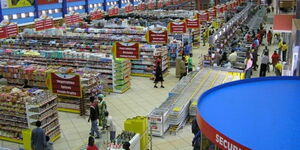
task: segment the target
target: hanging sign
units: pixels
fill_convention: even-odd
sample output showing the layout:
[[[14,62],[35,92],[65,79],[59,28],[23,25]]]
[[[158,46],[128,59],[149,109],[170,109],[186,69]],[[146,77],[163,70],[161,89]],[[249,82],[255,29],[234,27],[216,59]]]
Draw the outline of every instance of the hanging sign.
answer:
[[[123,58],[135,60],[133,59],[139,59],[140,57],[139,43],[123,42],[115,42],[113,46],[113,53],[115,58]]]
[[[54,27],[54,20],[51,18],[52,19],[48,18],[50,19],[45,19],[44,22],[44,27],[45,29],[49,29]]]
[[[91,20],[98,20],[103,18],[103,12],[99,10],[95,10],[95,11],[90,12]]]
[[[39,5],[50,4],[58,3],[61,1],[59,0],[37,0],[37,4]]]
[[[138,7],[138,10],[143,11],[145,10],[145,4],[146,3],[142,2],[140,3],[139,3],[137,7]]]
[[[119,8],[115,7],[111,7],[108,11],[109,16],[114,16],[119,14]]]
[[[46,17],[42,19],[37,19],[35,22],[35,27],[36,31],[40,31],[52,28],[54,27],[54,22],[52,18],[48,18]]]
[[[163,1],[158,1],[157,6],[158,8],[162,8],[163,6]]]
[[[210,9],[209,8],[208,13],[211,18],[215,18],[216,16],[216,10],[214,9]]]
[[[201,23],[203,21],[208,21],[209,20],[209,16],[208,13],[197,13],[197,17]]]
[[[147,7],[149,9],[155,9],[155,5],[154,2],[148,2]]]
[[[173,5],[175,5],[179,4],[180,1],[176,0],[173,0]]]
[[[173,22],[169,23],[168,28],[169,32],[172,33],[186,33],[186,28],[187,30],[186,23],[183,21],[179,21],[181,22]]]
[[[3,38],[7,38],[6,27],[0,27],[0,38],[2,39]]]
[[[125,6],[125,12],[128,13],[135,11],[134,10],[134,6],[131,4],[129,4]]]
[[[48,78],[47,82],[51,84],[47,84],[50,91],[51,89],[52,93],[54,93],[60,95],[72,97],[81,98],[82,96],[82,91],[80,81],[80,76],[77,74],[70,74],[54,73],[50,73],[50,77],[49,75]]]
[[[200,22],[198,18],[196,19],[186,19],[186,27],[189,29],[196,29],[200,28]]]
[[[171,0],[167,0],[165,4],[167,5],[165,6],[170,6],[172,4]]]
[[[18,25],[16,24],[10,24],[6,26],[6,31],[7,37],[13,37],[18,35]]]
[[[160,31],[152,30],[148,30],[146,34],[146,39],[149,44],[167,44],[168,42],[168,34],[167,30],[158,30]]]
[[[75,24],[81,22],[82,21],[79,15],[80,14],[74,14],[72,15],[66,15],[65,18],[65,23],[71,25],[71,24]]]

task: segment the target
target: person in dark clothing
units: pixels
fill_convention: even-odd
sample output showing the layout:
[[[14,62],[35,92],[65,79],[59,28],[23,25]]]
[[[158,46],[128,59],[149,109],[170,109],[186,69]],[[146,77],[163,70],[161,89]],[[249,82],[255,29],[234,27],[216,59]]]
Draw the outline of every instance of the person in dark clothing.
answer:
[[[161,82],[161,88],[164,88],[163,84],[163,80],[164,81],[162,72],[161,63],[159,62],[157,62],[156,66],[155,77],[154,84],[155,82],[154,88],[157,88],[157,83],[160,82]]]
[[[228,62],[227,53],[228,52],[223,52],[222,55],[222,59],[221,57],[220,63],[221,65],[227,63]]]
[[[47,145],[45,133],[44,131],[41,127],[41,121],[37,121],[36,124],[37,128],[33,129],[32,131],[31,142],[31,146],[32,150],[46,150]]]
[[[200,130],[198,126],[197,121],[195,118],[192,123],[192,132],[194,135],[193,141],[192,142],[193,150],[200,150],[201,134]]]
[[[96,101],[95,103],[95,99],[92,95],[92,97],[90,97],[90,104],[91,102],[90,109],[90,115],[88,121],[88,122],[91,121],[91,128],[90,135],[93,136],[94,136],[94,133],[96,133],[96,137],[94,138],[100,138],[100,135],[98,127],[98,121],[97,121],[99,117],[99,111],[97,110],[100,110],[96,107],[98,107]]]
[[[88,143],[87,150],[99,150],[97,146],[95,145],[95,141],[93,137],[91,135],[88,140]]]
[[[255,72],[258,67],[257,62],[258,57],[257,50],[255,49],[252,50],[253,62],[253,69]]]

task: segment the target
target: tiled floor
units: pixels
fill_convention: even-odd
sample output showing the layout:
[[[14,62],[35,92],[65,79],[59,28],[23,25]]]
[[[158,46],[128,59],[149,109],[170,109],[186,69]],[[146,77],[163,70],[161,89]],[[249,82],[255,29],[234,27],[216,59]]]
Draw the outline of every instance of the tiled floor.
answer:
[[[123,128],[123,122],[128,118],[138,116],[145,116],[149,113],[156,107],[160,105],[167,97],[168,92],[172,89],[178,80],[175,76],[175,69],[170,69],[169,75],[165,79],[165,88],[159,88],[157,89],[153,88],[153,81],[146,78],[132,77],[132,85],[130,90],[123,94],[116,94],[112,93],[105,98],[108,104],[108,108],[111,115],[117,127],[117,132],[120,133]],[[80,117],[78,114],[65,113],[61,112],[59,114],[59,118],[61,126],[62,135],[54,144],[54,150],[79,150],[79,147],[85,143],[89,135],[90,123],[87,122],[87,118]],[[157,137],[153,137],[153,142],[152,144],[153,150],[192,150],[191,142],[193,137],[190,125],[186,125],[183,129],[179,131],[177,135],[171,135],[170,136],[168,132],[163,138]],[[201,49],[194,50],[194,63],[198,65],[198,60],[197,58],[206,53],[208,47],[201,47]],[[0,145],[15,150],[19,149],[20,145],[4,141],[0,141]],[[271,46],[270,54],[271,56],[276,46]],[[257,70],[252,76],[256,76],[259,74]],[[275,75],[271,71],[268,75]],[[261,47],[259,54],[261,54]]]

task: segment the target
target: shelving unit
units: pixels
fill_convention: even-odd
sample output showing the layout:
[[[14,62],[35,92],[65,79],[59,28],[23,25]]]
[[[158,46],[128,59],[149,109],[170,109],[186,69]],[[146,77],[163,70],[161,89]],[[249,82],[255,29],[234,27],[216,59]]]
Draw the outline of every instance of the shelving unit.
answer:
[[[199,48],[200,46],[200,30],[198,29],[193,29],[192,34],[192,40],[193,38],[192,42],[193,46],[192,44],[193,48]]]
[[[57,97],[43,90],[36,89],[18,90],[17,93],[15,88],[7,86],[2,86],[0,89],[0,96],[1,94],[0,103],[1,101],[0,110],[1,114],[0,121],[0,139],[18,143],[23,143],[23,131],[34,128],[34,124],[38,120],[42,122],[42,127],[47,135],[50,136],[51,141],[57,140],[60,136],[60,128],[58,119],[57,106]]]
[[[168,56],[168,52],[166,47],[155,48],[155,45],[145,45],[140,48],[140,59],[138,60],[133,60],[131,61],[132,65],[132,68],[131,75],[136,76],[149,77],[153,77],[153,75],[155,72],[155,61],[157,57],[161,55],[162,57],[162,69],[163,73],[167,72],[167,71],[169,64]]]
[[[131,83],[130,80],[131,80],[130,76],[131,70],[131,62],[129,60],[121,59],[116,59],[114,60],[114,64],[113,77],[114,75],[113,82],[113,86],[114,92],[119,93],[123,93],[127,91],[130,87]]]

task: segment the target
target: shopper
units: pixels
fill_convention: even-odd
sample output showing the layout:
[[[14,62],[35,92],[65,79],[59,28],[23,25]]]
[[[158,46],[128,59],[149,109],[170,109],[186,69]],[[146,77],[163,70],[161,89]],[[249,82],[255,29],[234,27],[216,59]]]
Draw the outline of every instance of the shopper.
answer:
[[[270,44],[271,46],[272,42],[273,35],[270,29],[267,35],[267,40],[269,46]]]
[[[281,57],[282,53],[281,55],[282,50],[283,42],[280,38],[279,38],[278,42],[279,40],[278,45],[278,53]]]
[[[279,62],[280,56],[281,55],[277,54],[277,51],[273,51],[275,52],[273,53],[271,58],[272,58],[273,71],[275,71],[275,65]]]
[[[112,117],[113,116],[109,116],[109,112],[105,112],[105,117],[107,121],[106,127],[107,129],[110,133],[110,141],[112,142],[115,138],[116,132],[116,128],[113,122]]]
[[[265,52],[263,56],[262,54],[261,60],[260,73],[260,77],[265,77],[266,75],[267,67],[269,63],[269,56],[267,55],[267,51],[266,54]]]
[[[228,59],[232,66],[236,64],[235,63],[237,62],[237,52],[233,50],[232,50],[230,55],[229,55]]]
[[[47,147],[46,150],[53,150],[53,142],[50,141],[50,137],[48,136],[46,136],[46,140],[47,144],[46,142]]]
[[[97,121],[99,117],[99,111],[97,110],[97,106],[98,108],[96,101],[95,103],[95,99],[92,95],[92,97],[90,97],[90,115],[88,121],[88,122],[91,121],[91,128],[90,135],[93,136],[94,136],[94,133],[96,133],[96,137],[94,138],[100,138],[100,135],[98,127],[98,123]]]
[[[227,63],[228,61],[227,52],[224,51],[222,54],[220,62],[221,67],[222,65]]]
[[[253,61],[251,55],[251,53],[247,52],[247,55],[245,61],[245,66],[246,66],[244,71],[245,73],[245,78],[248,79],[246,78],[251,78],[252,73],[252,69]]]
[[[192,132],[194,135],[193,141],[192,142],[193,150],[200,150],[201,134],[201,133],[198,126],[197,121],[195,118],[192,123]]]
[[[100,94],[96,97],[98,97],[98,108],[97,106],[99,113],[99,126],[103,128],[101,129],[104,129],[104,125],[105,117],[104,113],[107,111],[107,105],[104,99],[103,100],[104,96],[103,94]]]
[[[188,72],[192,72],[193,70],[193,65],[192,54],[190,54],[190,57],[188,59]]]
[[[31,141],[31,146],[32,150],[46,150],[46,146],[47,146],[45,133],[43,129],[41,127],[41,121],[37,121],[36,124],[37,128],[36,128],[32,130]]]
[[[215,53],[214,59],[214,63],[218,65],[216,66],[219,66],[221,61],[222,56],[221,55],[218,49]]]
[[[132,145],[128,142],[124,142],[123,145],[123,149],[126,150],[130,150],[130,145]]]
[[[185,58],[186,57],[182,56],[182,60],[181,60],[179,68],[180,72],[180,76],[179,80],[181,80],[185,75],[186,77],[187,72],[185,63],[186,61],[185,62]]]
[[[161,84],[161,88],[164,88],[163,83],[164,80],[163,77],[162,69],[161,64],[159,61],[156,65],[155,76],[154,84],[155,82],[154,88],[158,88],[157,85],[158,82],[162,83]]]
[[[275,72],[276,76],[281,76],[282,74],[282,69],[283,67],[281,62],[279,61],[275,66]]]
[[[285,62],[287,58],[286,53],[287,55],[288,47],[286,43],[287,42],[283,42],[282,46],[281,50],[282,48],[282,61],[284,61]]]
[[[252,49],[252,53],[253,65],[253,69],[255,72],[258,67],[257,63],[258,57],[257,50],[256,49]]]
[[[88,140],[88,143],[87,150],[99,150],[97,146],[95,145],[95,141],[93,137],[91,135]]]

